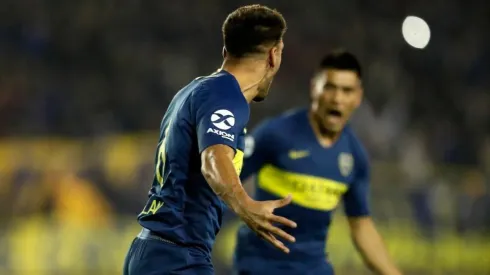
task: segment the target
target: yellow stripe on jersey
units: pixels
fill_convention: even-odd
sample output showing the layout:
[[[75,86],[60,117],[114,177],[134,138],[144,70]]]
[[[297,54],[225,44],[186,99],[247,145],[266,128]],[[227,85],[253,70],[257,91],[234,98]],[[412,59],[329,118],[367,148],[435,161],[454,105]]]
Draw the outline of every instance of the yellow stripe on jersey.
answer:
[[[330,179],[285,171],[274,166],[270,165],[266,165],[260,171],[258,175],[258,184],[260,188],[277,196],[284,197],[291,193],[293,202],[298,205],[308,208],[317,210],[328,211],[333,210],[338,204],[343,194],[347,191],[348,187],[345,183],[335,181]]]
[[[244,152],[240,150],[237,149],[235,155],[233,159],[233,163],[235,168],[238,175],[240,175],[243,165]]]

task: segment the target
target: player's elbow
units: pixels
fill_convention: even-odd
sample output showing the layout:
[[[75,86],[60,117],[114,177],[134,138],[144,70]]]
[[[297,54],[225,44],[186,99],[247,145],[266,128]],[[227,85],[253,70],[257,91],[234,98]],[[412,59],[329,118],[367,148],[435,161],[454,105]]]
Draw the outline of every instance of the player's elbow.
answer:
[[[214,179],[213,175],[210,170],[205,168],[203,164],[203,167],[201,167],[201,172],[205,180],[209,183],[211,183],[215,181],[212,179]]]

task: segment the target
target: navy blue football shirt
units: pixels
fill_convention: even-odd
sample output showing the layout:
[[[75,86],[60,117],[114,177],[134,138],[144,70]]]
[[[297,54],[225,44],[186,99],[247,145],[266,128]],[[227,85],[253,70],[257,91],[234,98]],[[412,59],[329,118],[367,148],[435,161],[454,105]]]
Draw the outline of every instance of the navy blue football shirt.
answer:
[[[330,148],[325,148],[320,145],[309,122],[307,109],[292,111],[264,122],[256,128],[246,140],[245,158],[241,178],[245,179],[251,175],[256,174],[255,183],[256,187],[255,200],[276,200],[292,193],[292,204],[275,210],[275,214],[291,219],[299,225],[296,229],[284,229],[296,238],[296,242],[288,245],[291,254],[285,254],[257,237],[248,227],[244,226],[239,231],[236,249],[236,264],[245,270],[264,263],[269,267],[276,263],[285,268],[283,274],[310,274],[305,271],[326,262],[326,241],[333,212],[342,200],[346,215],[352,217],[365,216],[369,215],[368,199],[369,179],[369,161],[364,149],[349,126],[345,127],[337,141]]]
[[[213,191],[205,180],[201,172],[201,162],[200,153],[212,145],[221,144],[227,145],[235,150],[235,157],[233,162],[238,173],[240,173],[243,161],[245,127],[249,119],[249,106],[234,76],[225,71],[220,71],[209,76],[197,78],[177,93],[171,102],[161,124],[161,131],[155,161],[155,175],[147,204],[138,218],[140,224],[144,227],[175,243],[200,248],[207,253],[211,251],[216,235],[220,229],[222,217],[225,207],[221,200]]]

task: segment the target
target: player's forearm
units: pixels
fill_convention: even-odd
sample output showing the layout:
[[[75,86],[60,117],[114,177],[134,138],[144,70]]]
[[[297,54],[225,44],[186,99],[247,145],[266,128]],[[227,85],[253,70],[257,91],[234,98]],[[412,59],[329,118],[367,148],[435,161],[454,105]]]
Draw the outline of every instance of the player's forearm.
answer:
[[[394,264],[390,257],[381,237],[372,222],[367,222],[352,231],[353,242],[364,260],[368,266],[370,268],[378,274],[383,275],[401,275],[401,273]]]
[[[218,155],[205,156],[201,170],[204,177],[213,190],[235,213],[238,213],[245,203],[251,199],[243,188],[239,178],[231,160],[225,155],[222,156]]]

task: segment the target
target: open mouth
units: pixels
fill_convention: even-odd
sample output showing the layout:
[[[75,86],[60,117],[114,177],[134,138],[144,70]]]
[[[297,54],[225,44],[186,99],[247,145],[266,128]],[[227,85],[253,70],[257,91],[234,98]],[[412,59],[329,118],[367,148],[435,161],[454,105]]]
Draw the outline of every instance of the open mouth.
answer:
[[[342,117],[342,113],[340,111],[336,110],[330,110],[328,111],[327,112],[327,116],[331,117],[340,118]]]

